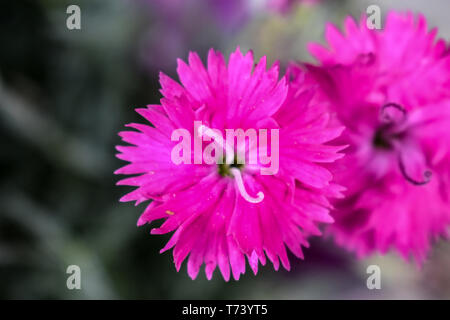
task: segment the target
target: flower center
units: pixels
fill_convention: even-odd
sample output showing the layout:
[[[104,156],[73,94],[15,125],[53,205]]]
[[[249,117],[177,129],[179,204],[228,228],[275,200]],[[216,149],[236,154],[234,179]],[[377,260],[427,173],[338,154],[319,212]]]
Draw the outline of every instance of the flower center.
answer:
[[[233,163],[229,164],[226,163],[226,157],[227,156],[223,157],[223,163],[219,164],[218,165],[218,170],[219,174],[223,177],[229,176],[233,176],[231,172],[231,169],[234,168],[241,170],[244,168],[244,164],[238,163],[239,162],[236,155],[235,154]]]
[[[381,127],[377,129],[373,137],[373,146],[378,149],[388,150],[392,149],[392,145],[389,138],[385,136],[384,131],[382,128],[383,127]]]
[[[202,125],[198,129],[198,133],[201,138],[204,134],[210,138],[214,139],[214,142],[218,144],[221,148],[225,149],[225,156],[221,164],[218,164],[218,168],[219,174],[223,177],[229,176],[233,177],[236,183],[236,186],[241,196],[247,201],[251,203],[258,203],[264,200],[264,193],[260,191],[257,193],[257,197],[253,197],[248,194],[245,188],[244,182],[242,178],[241,170],[243,169],[244,165],[239,163],[238,159],[234,151],[226,142],[222,137],[206,126]],[[226,161],[229,159],[233,159],[233,161]]]
[[[374,133],[372,143],[375,149],[394,152],[398,160],[398,166],[401,173],[407,181],[415,185],[423,185],[428,183],[431,179],[431,172],[427,167],[425,156],[418,146],[411,139],[408,132],[407,111],[400,105],[393,103],[388,103],[381,108],[380,117],[381,124]]]
[[[396,142],[401,142],[406,136],[406,131],[400,131],[396,132],[394,125],[384,124],[379,127],[374,133],[372,143],[375,148],[383,150],[394,150]]]

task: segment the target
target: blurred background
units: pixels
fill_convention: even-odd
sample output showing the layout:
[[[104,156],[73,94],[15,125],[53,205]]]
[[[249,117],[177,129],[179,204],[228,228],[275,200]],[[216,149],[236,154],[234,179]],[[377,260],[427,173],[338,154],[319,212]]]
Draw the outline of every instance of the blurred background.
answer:
[[[149,236],[150,226],[136,227],[137,219],[146,204],[135,207],[130,203],[119,203],[118,198],[132,189],[114,186],[119,177],[113,175],[113,171],[125,164],[114,157],[114,146],[121,142],[117,134],[126,123],[144,121],[134,112],[134,108],[160,102],[158,71],[162,71],[175,78],[176,58],[186,59],[189,51],[198,51],[203,58],[211,46],[228,54],[239,44],[243,50],[253,49],[256,57],[267,55],[271,61],[280,58],[282,67],[291,59],[311,60],[304,47],[310,41],[323,41],[324,23],[329,20],[340,25],[346,15],[360,16],[371,3],[379,5],[383,13],[393,8],[425,13],[430,25],[439,27],[440,35],[448,40],[450,33],[450,2],[446,0],[423,1],[377,0],[125,0],[20,0],[1,3],[0,11],[0,298],[7,299],[294,299],[450,299],[450,245],[442,241],[435,245],[426,264],[421,270],[393,255],[357,260],[350,254],[338,248],[328,239],[314,239],[310,249],[305,249],[305,261],[300,261],[291,256],[292,270],[275,272],[271,266],[262,267],[256,277],[249,271],[238,281],[224,282],[217,270],[212,281],[206,281],[203,271],[194,282],[187,276],[185,264],[178,274],[173,265],[171,252],[158,253],[170,236]],[[67,7],[76,3],[81,9],[81,30],[70,30],[66,27]],[[366,267],[375,263],[381,267],[381,290],[368,290]],[[67,290],[68,265],[78,265],[81,269],[81,290]]]

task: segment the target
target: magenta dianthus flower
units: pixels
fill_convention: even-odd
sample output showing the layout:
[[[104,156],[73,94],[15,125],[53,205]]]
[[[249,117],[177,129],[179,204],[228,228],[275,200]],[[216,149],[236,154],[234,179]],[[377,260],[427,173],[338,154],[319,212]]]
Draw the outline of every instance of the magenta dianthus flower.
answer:
[[[138,226],[161,219],[165,222],[158,228],[152,229],[151,234],[174,233],[161,253],[172,248],[177,271],[188,255],[187,270],[190,277],[195,279],[203,262],[207,278],[211,279],[214,270],[218,267],[225,280],[229,280],[231,272],[236,281],[245,271],[245,257],[256,275],[259,263],[265,265],[267,257],[278,270],[280,262],[286,269],[290,268],[286,247],[298,257],[303,258],[301,246],[308,246],[307,236],[320,234],[318,223],[331,223],[329,197],[340,197],[342,188],[331,182],[333,175],[322,165],[343,157],[339,152],[343,147],[324,144],[339,136],[343,129],[339,126],[329,126],[326,105],[310,105],[315,89],[302,85],[300,80],[289,87],[284,76],[280,81],[277,63],[266,71],[266,57],[262,58],[255,66],[252,53],[242,54],[239,49],[232,53],[227,65],[221,53],[211,49],[205,67],[196,53],[189,54],[189,65],[179,59],[177,70],[181,84],[160,73],[162,99],[159,104],[136,110],[154,126],[134,123],[127,126],[138,130],[119,133],[124,141],[135,146],[118,146],[118,157],[131,163],[115,172],[136,176],[122,180],[117,184],[137,186],[136,190],[124,196],[121,201],[152,201],[138,220]],[[227,134],[232,131],[239,134],[229,140]]]
[[[368,30],[364,16],[358,26],[351,17],[345,20],[345,34],[341,34],[332,24],[327,26],[326,33],[329,49],[316,44],[310,44],[310,51],[320,62],[320,67],[308,66],[310,74],[321,87],[322,98],[331,104],[334,121],[347,127],[339,142],[350,145],[346,152],[347,156],[337,162],[333,169],[336,181],[347,188],[346,199],[336,202],[336,210],[333,215],[335,222],[329,229],[339,244],[355,251],[358,256],[365,256],[376,251],[383,253],[394,247],[406,260],[412,255],[418,263],[423,262],[432,240],[440,236],[448,236],[450,221],[450,60],[444,40],[435,40],[437,30],[428,31],[425,18],[419,14],[417,21],[411,13],[401,14],[392,12],[387,17],[384,30]]]

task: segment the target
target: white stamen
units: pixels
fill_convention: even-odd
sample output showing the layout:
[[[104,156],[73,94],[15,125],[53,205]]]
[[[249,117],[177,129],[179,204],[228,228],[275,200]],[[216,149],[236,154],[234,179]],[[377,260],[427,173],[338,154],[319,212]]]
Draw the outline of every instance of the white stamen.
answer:
[[[201,138],[204,134],[205,135],[211,138],[221,147],[225,149],[227,162],[228,164],[228,159],[234,160],[234,150],[226,143],[222,137],[211,129],[204,125],[198,126],[198,133]],[[258,203],[264,200],[264,193],[260,191],[257,194],[257,198],[250,196],[247,192],[245,188],[240,170],[236,168],[230,168],[230,171],[235,178],[237,187],[242,197],[247,201],[251,203]]]
[[[224,141],[223,137],[215,132],[211,129],[204,125],[202,125],[198,127],[198,133],[201,138],[204,135],[208,136],[209,138],[214,139],[215,143],[217,143],[220,147],[225,149],[226,155],[226,162],[229,163],[229,160],[232,161],[234,160],[234,150]]]
[[[251,203],[258,203],[264,200],[264,193],[260,191],[257,194],[257,198],[254,198],[248,194],[245,188],[241,174],[240,170],[236,168],[231,168],[230,170],[234,177],[235,178],[237,187],[242,197],[247,201]]]

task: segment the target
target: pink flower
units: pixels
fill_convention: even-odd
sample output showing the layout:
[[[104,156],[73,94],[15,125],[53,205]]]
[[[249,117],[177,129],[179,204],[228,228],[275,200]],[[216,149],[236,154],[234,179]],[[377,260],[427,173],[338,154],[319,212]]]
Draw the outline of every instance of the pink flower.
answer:
[[[278,64],[266,71],[266,57],[262,58],[255,66],[252,53],[242,54],[239,49],[232,53],[227,66],[222,54],[210,49],[206,69],[196,53],[189,54],[189,65],[179,59],[177,71],[182,85],[160,73],[162,103],[135,110],[154,125],[132,124],[127,125],[138,130],[121,132],[120,136],[133,146],[118,146],[118,158],[131,163],[114,173],[139,175],[119,181],[118,185],[130,185],[139,187],[120,200],[140,202],[152,200],[139,219],[138,226],[161,219],[165,222],[158,228],[152,229],[151,234],[174,233],[162,252],[172,248],[177,271],[188,255],[187,270],[190,277],[194,280],[204,262],[206,277],[210,280],[217,265],[226,281],[230,279],[230,270],[236,280],[245,272],[245,257],[256,275],[259,261],[264,266],[267,257],[278,271],[280,261],[286,269],[290,268],[286,247],[298,257],[303,258],[301,246],[308,246],[307,236],[320,234],[318,222],[330,223],[328,197],[339,197],[342,188],[330,182],[333,177],[323,165],[342,157],[339,151],[343,148],[324,144],[340,135],[343,127],[329,127],[325,105],[310,105],[315,89],[301,85],[300,78],[289,88],[284,77],[279,81]],[[261,174],[262,170],[267,168],[267,162],[262,164],[261,157],[255,164],[239,163],[239,150],[245,149],[244,159],[248,157],[251,150],[260,152],[273,142],[275,136],[270,135],[266,144],[254,144],[249,138],[230,149],[228,144],[220,143],[224,158],[232,158],[229,164],[209,164],[199,161],[195,146],[187,150],[189,164],[173,162],[173,151],[179,141],[172,141],[174,132],[185,132],[196,138],[207,138],[216,141],[227,129],[258,130],[266,129],[272,132],[279,132],[279,145],[275,146],[279,152],[279,168],[272,174]],[[203,143],[200,152],[205,152],[210,145]],[[195,123],[200,121],[202,125],[194,129]]]
[[[335,223],[329,230],[339,244],[356,252],[358,256],[364,256],[377,251],[383,253],[394,247],[406,260],[411,254],[419,264],[423,262],[432,240],[440,236],[448,236],[450,217],[450,57],[446,52],[446,46],[443,40],[435,41],[437,30],[428,31],[425,19],[422,15],[415,21],[411,13],[403,14],[389,13],[384,30],[368,30],[364,16],[358,26],[351,17],[345,20],[345,34],[341,34],[334,26],[328,25],[325,33],[330,49],[314,44],[310,45],[310,51],[321,63],[320,67],[308,66],[311,75],[320,85],[323,99],[331,103],[335,122],[346,126],[346,130],[338,142],[350,145],[345,158],[337,162],[333,169],[337,183],[347,187],[346,200],[336,201]]]

